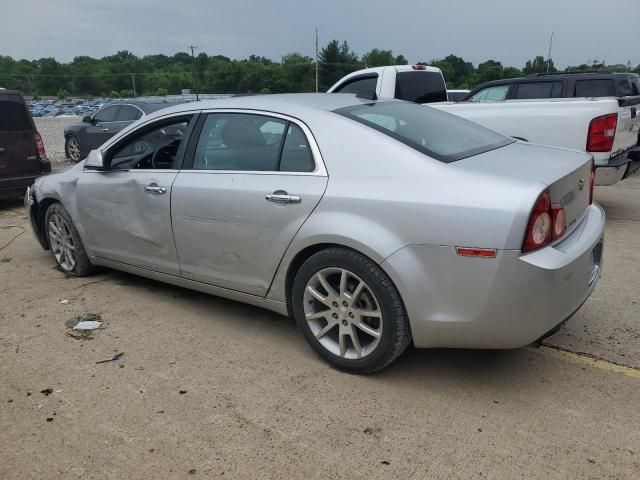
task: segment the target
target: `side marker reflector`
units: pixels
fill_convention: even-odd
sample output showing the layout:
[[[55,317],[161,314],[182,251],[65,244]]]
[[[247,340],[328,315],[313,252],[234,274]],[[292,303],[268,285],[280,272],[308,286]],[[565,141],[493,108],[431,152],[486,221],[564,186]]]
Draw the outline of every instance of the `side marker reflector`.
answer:
[[[495,258],[497,254],[497,250],[495,249],[471,248],[463,247],[456,247],[456,251],[459,256],[466,257]]]

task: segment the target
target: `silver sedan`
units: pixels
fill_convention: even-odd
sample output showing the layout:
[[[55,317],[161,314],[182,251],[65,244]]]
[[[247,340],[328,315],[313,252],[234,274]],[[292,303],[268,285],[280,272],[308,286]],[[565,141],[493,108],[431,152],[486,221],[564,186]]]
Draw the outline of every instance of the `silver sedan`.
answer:
[[[521,143],[457,117],[425,106],[395,101],[373,101],[346,94],[297,94],[245,97],[180,105],[159,111],[131,125],[89,155],[86,161],[64,171],[38,179],[25,198],[36,236],[67,275],[88,275],[95,266],[108,267],[266,308],[294,318],[311,347],[333,366],[355,373],[370,373],[391,364],[412,342],[419,347],[514,348],[532,343],[554,331],[584,303],[597,283],[601,269],[604,213],[593,201],[593,161],[587,154]]]

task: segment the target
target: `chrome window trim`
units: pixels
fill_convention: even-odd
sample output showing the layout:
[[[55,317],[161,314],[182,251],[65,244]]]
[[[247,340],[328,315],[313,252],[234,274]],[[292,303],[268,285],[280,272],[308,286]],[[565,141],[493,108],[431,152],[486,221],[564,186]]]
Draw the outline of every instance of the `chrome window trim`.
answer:
[[[311,149],[315,167],[314,171],[308,172],[274,171],[230,170],[196,169],[185,169],[181,172],[193,172],[214,174],[240,174],[263,175],[285,175],[308,176],[315,176],[328,177],[326,166],[318,145],[313,134],[309,128],[302,120],[288,115],[265,110],[244,108],[221,108],[201,110],[201,113],[205,115],[219,113],[234,113],[259,115],[276,118],[290,122],[301,128]]]

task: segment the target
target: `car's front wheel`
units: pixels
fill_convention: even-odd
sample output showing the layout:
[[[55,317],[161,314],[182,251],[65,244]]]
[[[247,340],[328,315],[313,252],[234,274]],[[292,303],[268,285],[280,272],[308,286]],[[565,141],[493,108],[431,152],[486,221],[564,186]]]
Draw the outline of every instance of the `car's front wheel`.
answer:
[[[85,250],[77,230],[67,210],[59,203],[53,203],[47,210],[45,217],[46,232],[51,251],[59,267],[64,273],[74,276],[84,276],[90,274],[93,269]]]
[[[292,309],[297,323],[311,347],[333,366],[352,373],[372,373],[385,367],[396,359],[409,345],[411,338],[409,323],[400,295],[390,278],[374,261],[348,248],[335,247],[323,250],[310,257],[300,268],[295,277],[291,294]]]
[[[67,138],[65,142],[65,149],[67,156],[71,161],[75,163],[79,162],[82,158],[82,153],[79,141],[75,135],[71,134]]]

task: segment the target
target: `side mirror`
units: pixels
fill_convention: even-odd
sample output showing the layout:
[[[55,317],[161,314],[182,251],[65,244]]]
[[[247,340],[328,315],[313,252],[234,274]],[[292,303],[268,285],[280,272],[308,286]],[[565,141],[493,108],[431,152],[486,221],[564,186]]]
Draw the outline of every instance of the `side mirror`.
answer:
[[[93,120],[91,116],[89,115],[87,115],[83,117],[82,120],[84,123],[93,123]]]
[[[100,150],[93,150],[89,152],[89,153],[85,161],[84,166],[85,169],[102,171],[107,170],[104,164],[102,154]]]

